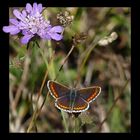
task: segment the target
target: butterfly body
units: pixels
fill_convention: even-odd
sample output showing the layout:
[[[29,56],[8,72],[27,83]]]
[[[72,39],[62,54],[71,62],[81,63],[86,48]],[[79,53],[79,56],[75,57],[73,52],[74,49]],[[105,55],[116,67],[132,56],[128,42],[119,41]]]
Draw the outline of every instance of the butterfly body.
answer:
[[[89,103],[96,99],[99,94],[100,94],[101,90],[101,88],[97,86],[85,88],[79,89],[72,89],[65,86],[61,84],[50,80],[49,82],[48,80],[47,86],[51,95],[56,99],[55,101],[55,105],[58,109],[71,113],[76,113],[86,111],[89,107]]]

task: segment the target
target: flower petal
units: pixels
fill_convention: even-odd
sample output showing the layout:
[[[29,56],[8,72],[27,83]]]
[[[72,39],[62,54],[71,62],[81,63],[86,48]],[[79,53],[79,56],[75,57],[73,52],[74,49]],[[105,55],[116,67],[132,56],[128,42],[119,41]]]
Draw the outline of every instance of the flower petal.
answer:
[[[19,28],[17,26],[11,25],[9,26],[4,26],[3,29],[4,32],[9,33],[12,35],[14,35],[20,32]]]
[[[44,29],[41,29],[36,33],[43,39],[51,40],[51,36],[49,34],[48,35]]]
[[[51,40],[51,36],[48,34],[47,33],[43,39],[46,38],[44,39]]]
[[[24,22],[20,21],[22,22],[19,22],[19,28],[27,28],[28,26],[28,24]]]
[[[11,21],[9,22],[15,25],[18,25],[19,23],[16,19],[12,18],[8,20]]]
[[[21,11],[20,13],[16,8],[13,12],[13,13],[18,19],[23,20],[22,17]]]
[[[31,4],[27,3],[26,6],[26,10],[29,14],[30,12],[31,14],[32,8]]]
[[[23,35],[29,35],[29,30],[25,29],[23,29],[22,32]]]
[[[33,3],[33,14],[36,14],[38,12],[38,8],[37,3]]]
[[[39,13],[41,13],[43,9],[42,8],[42,4],[38,4],[38,9]]]
[[[63,27],[61,26],[55,26],[49,30],[48,33],[51,37],[53,39],[57,41],[61,40],[63,37],[61,34],[57,34],[60,33],[63,31]]]
[[[21,43],[23,44],[27,44],[29,41],[34,35],[26,35],[21,38]]]
[[[62,35],[55,33],[51,34],[48,34],[52,37],[51,38],[57,41],[61,40],[63,37]]]
[[[63,31],[63,27],[61,26],[55,26],[51,28],[50,32],[54,32],[61,33]]]
[[[26,11],[24,10],[23,9],[22,14],[24,17],[24,19],[27,15]]]

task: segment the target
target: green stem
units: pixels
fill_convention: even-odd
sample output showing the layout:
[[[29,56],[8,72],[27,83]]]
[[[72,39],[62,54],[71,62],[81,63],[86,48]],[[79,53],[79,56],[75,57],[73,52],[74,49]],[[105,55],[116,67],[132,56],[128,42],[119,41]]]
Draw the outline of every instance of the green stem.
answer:
[[[38,104],[39,98],[43,90],[43,88],[45,84],[48,74],[48,69],[47,69],[43,80],[39,91],[36,103],[35,111],[34,111],[31,121],[27,130],[27,133],[29,133],[33,126],[33,125],[37,118],[38,106]],[[42,56],[47,68],[48,68],[49,64],[48,66],[48,63],[47,59],[45,59],[43,52],[39,47],[39,50]]]
[[[53,51],[51,45],[51,41],[48,41],[48,45],[49,59],[51,60],[48,68],[50,78],[53,79],[55,79],[56,76],[54,64],[54,56]]]
[[[74,133],[78,133],[79,131],[79,121],[77,117],[75,117],[74,120],[75,122]]]
[[[68,133],[69,132],[68,125],[66,121],[65,115],[63,110],[62,112],[61,110],[61,114],[62,116],[65,129],[65,132]]]
[[[45,58],[42,50],[40,48],[39,51],[42,56],[47,68],[48,68],[48,62],[46,58]]]
[[[93,50],[98,44],[99,39],[97,37],[93,42],[89,47],[89,48],[85,54],[86,54],[86,55],[83,61],[82,60],[82,64],[80,68],[80,69],[84,69],[83,68],[88,59],[90,55]]]

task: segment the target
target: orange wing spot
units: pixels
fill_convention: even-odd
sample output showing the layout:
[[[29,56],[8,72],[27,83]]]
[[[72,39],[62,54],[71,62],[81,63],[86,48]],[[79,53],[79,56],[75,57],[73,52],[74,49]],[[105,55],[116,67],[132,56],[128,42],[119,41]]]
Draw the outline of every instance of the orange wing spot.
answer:
[[[74,107],[74,110],[81,110],[86,108],[88,106],[86,105],[85,105],[81,107]]]
[[[63,109],[67,109],[67,110],[71,108],[66,106],[65,106],[61,104],[58,104],[59,107]]]
[[[70,110],[71,110],[71,108],[63,105],[59,103],[58,106],[63,109]],[[81,107],[75,107],[72,109],[77,110],[81,110],[86,108],[88,106],[86,105],[85,105]]]
[[[50,85],[52,92],[57,99],[58,97],[58,95],[56,91],[53,86],[54,85]]]
[[[93,96],[90,96],[87,100],[87,101],[91,101],[97,94],[96,90],[92,95]]]

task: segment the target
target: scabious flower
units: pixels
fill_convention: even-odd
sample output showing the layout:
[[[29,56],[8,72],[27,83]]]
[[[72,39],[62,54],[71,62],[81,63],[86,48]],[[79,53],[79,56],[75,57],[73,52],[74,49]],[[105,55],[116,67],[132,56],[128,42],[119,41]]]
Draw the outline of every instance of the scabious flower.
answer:
[[[53,26],[51,25],[49,20],[45,20],[42,14],[42,10],[43,10],[42,4],[33,3],[33,8],[28,2],[26,5],[26,8],[20,12],[19,10],[15,9],[13,12],[13,13],[16,18],[12,18],[8,21],[12,24],[8,26],[4,26],[3,29],[4,32],[9,33],[12,35],[15,35],[21,32],[23,35],[23,37],[21,39],[21,43],[23,44],[27,44],[31,38],[32,38],[37,35],[38,36],[43,39],[51,40],[52,39],[58,41],[62,39],[63,38],[62,34],[63,30],[63,27],[61,26]]]

